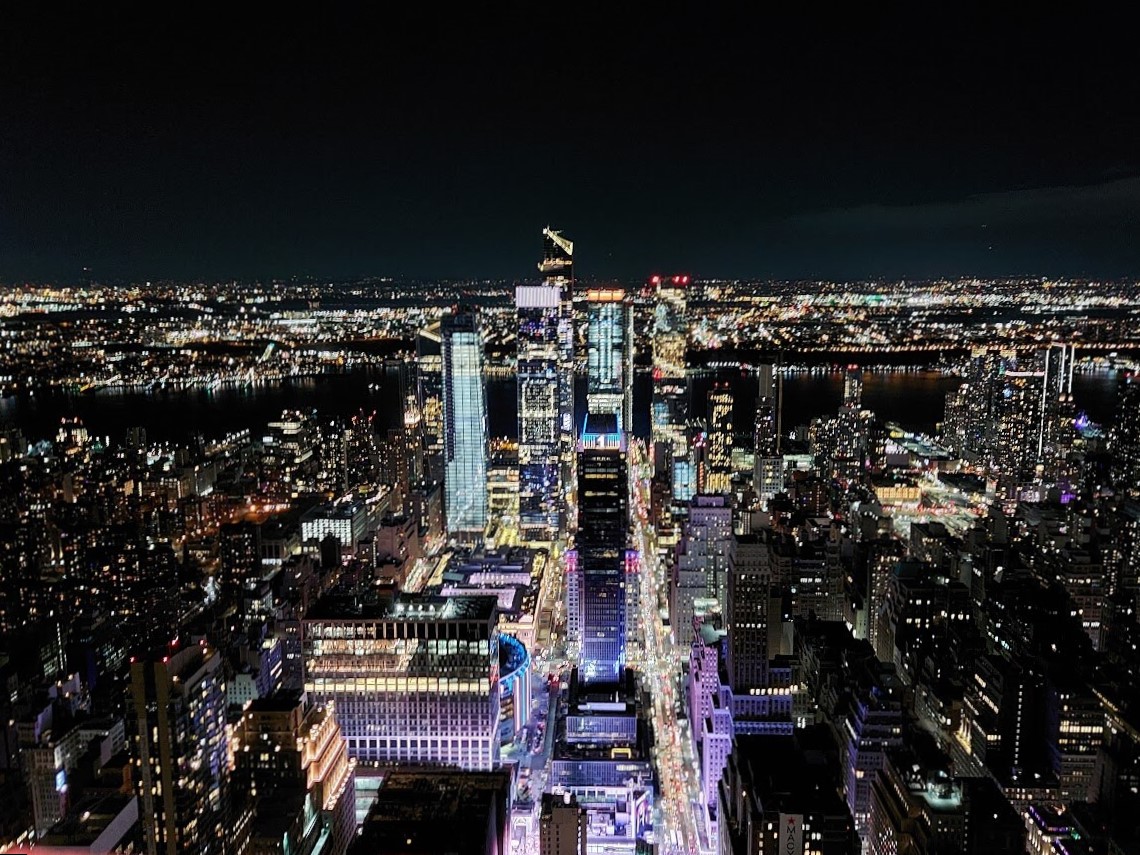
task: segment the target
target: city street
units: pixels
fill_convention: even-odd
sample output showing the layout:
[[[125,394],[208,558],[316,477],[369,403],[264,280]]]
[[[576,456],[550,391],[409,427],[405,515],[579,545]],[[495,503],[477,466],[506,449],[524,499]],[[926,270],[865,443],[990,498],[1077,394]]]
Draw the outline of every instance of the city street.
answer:
[[[652,723],[655,736],[655,762],[660,786],[657,837],[662,852],[692,855],[709,850],[701,845],[700,828],[693,807],[700,804],[699,776],[696,772],[685,728],[677,713],[681,702],[679,680],[684,653],[673,645],[670,632],[663,619],[662,610],[667,583],[664,569],[658,555],[655,534],[648,520],[651,467],[641,440],[632,440],[629,451],[632,523],[634,530],[634,543],[641,553],[641,618],[645,646],[640,659],[644,682],[652,696]]]

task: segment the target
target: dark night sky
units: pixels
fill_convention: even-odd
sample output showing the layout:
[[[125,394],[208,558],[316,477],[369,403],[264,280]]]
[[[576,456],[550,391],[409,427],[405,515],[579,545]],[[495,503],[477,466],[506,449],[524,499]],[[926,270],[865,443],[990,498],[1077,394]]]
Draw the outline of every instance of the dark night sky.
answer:
[[[860,18],[790,21],[664,4],[621,18],[569,4],[499,3],[454,16],[443,6],[380,18],[310,9],[306,16],[234,20],[232,8],[189,6],[190,15],[150,20],[92,3],[79,19],[0,11],[0,281],[79,278],[86,265],[101,279],[368,275],[525,277],[531,274],[544,224],[561,227],[578,242],[581,273],[599,277],[640,277],[656,269],[720,276],[844,278],[1022,273],[1107,276],[1140,275],[1140,93],[1131,28],[1122,19],[985,21],[927,3],[896,7],[859,4]]]

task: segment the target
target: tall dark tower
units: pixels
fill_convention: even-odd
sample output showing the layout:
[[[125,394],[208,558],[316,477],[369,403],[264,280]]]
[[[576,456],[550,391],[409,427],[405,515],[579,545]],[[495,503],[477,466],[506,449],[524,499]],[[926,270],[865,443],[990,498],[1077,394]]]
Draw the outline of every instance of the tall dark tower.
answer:
[[[629,510],[627,453],[624,437],[618,429],[616,414],[588,415],[583,431],[578,458],[578,493],[579,521],[577,547],[582,586],[581,648],[579,670],[584,683],[612,683],[618,680],[625,664],[628,617],[626,603],[626,553]]]

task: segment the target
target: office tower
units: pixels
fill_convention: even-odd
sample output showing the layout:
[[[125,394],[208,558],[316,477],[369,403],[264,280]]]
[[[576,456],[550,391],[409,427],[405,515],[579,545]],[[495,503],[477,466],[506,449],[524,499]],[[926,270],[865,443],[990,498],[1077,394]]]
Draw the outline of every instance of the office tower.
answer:
[[[863,381],[861,369],[856,365],[848,365],[844,377],[843,406],[858,409],[862,406],[862,393]]]
[[[633,332],[631,307],[624,290],[617,288],[592,288],[586,292],[587,314],[586,342],[587,388],[587,407],[590,415],[612,414],[618,418],[617,430],[632,434]]]
[[[327,418],[320,421],[317,427],[317,454],[319,465],[315,480],[316,488],[320,491],[341,494],[349,488],[347,457],[348,433],[344,421],[339,418]]]
[[[871,811],[871,787],[877,770],[883,768],[887,751],[902,747],[906,687],[895,671],[895,667],[878,661],[868,652],[867,657],[855,671],[856,684],[852,688],[852,701],[844,727],[844,793],[858,833],[864,838],[868,835]]]
[[[1050,745],[1053,767],[1057,775],[1061,798],[1065,801],[1097,802],[1100,796],[1101,752],[1106,740],[1107,726],[1106,714],[1099,700],[1086,683],[1073,674],[1060,671],[1050,675],[1046,698],[1047,710],[1046,718],[1050,731]]]
[[[1128,373],[1121,378],[1118,389],[1118,402],[1115,422],[1109,435],[1112,464],[1113,487],[1115,491],[1133,498],[1140,497],[1140,374]]]
[[[889,751],[881,769],[871,775],[872,803],[866,851],[871,855],[898,855],[905,852],[915,855],[940,855],[947,852],[967,855],[1022,855],[1026,850],[1026,829],[1021,818],[989,778],[956,778],[949,773],[949,760],[931,746],[923,745],[921,750],[911,746]]]
[[[561,437],[560,418],[564,386],[571,381],[572,375],[564,375],[560,369],[561,345],[559,330],[562,308],[562,288],[557,284],[539,285],[521,285],[516,287],[516,304],[518,317],[517,362],[518,425],[518,475],[520,531],[524,540],[553,541],[560,527],[562,495]]]
[[[266,846],[283,845],[285,852],[307,855],[318,853],[345,854],[355,831],[355,792],[352,766],[332,705],[307,707],[298,693],[281,693],[249,702],[235,728],[233,751],[235,796],[252,800],[253,817],[248,830],[252,851],[266,851]]]
[[[845,374],[843,401],[834,423],[834,430],[831,443],[832,470],[837,477],[845,481],[858,480],[864,467],[866,452],[866,427],[862,414],[861,396],[862,392],[862,372],[858,366],[848,366]]]
[[[857,855],[862,850],[849,811],[837,792],[832,763],[826,754],[832,739],[823,724],[796,731],[795,736],[739,735],[718,787],[719,852],[728,855]]]
[[[783,382],[770,363],[758,366],[759,379],[754,432],[754,489],[764,509],[769,501],[784,490],[784,470],[783,459],[780,453],[780,390],[776,387]]]
[[[971,754],[985,764],[1004,788],[1033,785],[1044,786],[1055,780],[1050,749],[1046,682],[1040,662],[1026,657],[1008,658],[991,654],[978,657],[972,682],[967,685],[964,699],[962,729],[968,734]]]
[[[481,536],[487,524],[487,459],[488,451],[486,399],[483,372],[483,349],[481,328],[477,316],[469,312],[446,316],[441,325],[444,478],[446,530],[450,536],[463,539],[475,539]]]
[[[315,476],[318,468],[317,449],[317,430],[312,418],[312,411],[285,410],[279,419],[268,423],[268,434],[263,440],[262,479],[263,487],[266,491],[285,499],[294,498],[312,491],[315,486]]]
[[[1071,599],[1074,617],[1078,619],[1096,651],[1102,651],[1105,629],[1107,583],[1104,566],[1097,556],[1084,549],[1063,548],[1055,558],[1058,579]]]
[[[694,635],[693,621],[696,614],[714,611],[723,615],[728,613],[728,575],[731,565],[734,542],[731,505],[724,496],[699,495],[690,501],[681,539],[677,547],[670,596],[671,623],[676,643],[687,648],[692,643]]]
[[[618,429],[615,414],[590,415],[586,417],[578,460],[578,493],[579,525],[576,539],[577,565],[581,580],[580,602],[581,606],[579,668],[584,682],[612,682],[618,678],[626,663],[627,614],[626,601],[626,553],[629,519],[628,472],[625,439]],[[637,584],[634,577],[628,584]]]
[[[707,402],[708,452],[708,471],[704,491],[713,494],[724,494],[730,492],[732,475],[733,419],[734,398],[729,384],[719,382],[714,384],[709,393]]]
[[[366,412],[362,409],[351,417],[345,431],[345,445],[346,477],[350,488],[365,483],[376,483],[380,478],[381,450],[375,430],[375,412]]]
[[[586,811],[590,851],[622,853],[636,851],[649,842],[647,833],[653,824],[654,773],[647,720],[638,708],[639,689],[634,671],[627,670],[617,679],[599,685],[582,683],[580,669],[572,672],[565,701],[566,716],[555,743],[548,788],[556,793],[568,792],[576,796],[579,803]]]
[[[386,772],[356,840],[350,850],[351,855],[394,855],[401,852],[410,855],[507,855],[515,850],[511,833],[514,789],[513,774],[505,770],[477,772],[448,769],[397,769]]]
[[[686,358],[688,331],[686,312],[688,276],[654,277],[651,282],[656,287],[652,333],[653,361],[651,415],[651,438],[655,479],[669,485],[673,499],[687,501],[686,488],[692,480],[687,472],[689,465],[687,426],[689,415],[689,393]]]
[[[1072,477],[1067,462],[1074,434],[1072,380],[1076,356],[1075,346],[1060,344],[1037,350],[1009,350],[977,349],[971,354],[963,373],[963,385],[955,393],[948,393],[944,435],[963,457],[976,462],[998,479],[1000,491],[1008,499],[1018,499],[1030,484],[1062,484]]]
[[[542,797],[539,836],[539,855],[586,855],[588,831],[586,812],[572,793],[566,793],[559,795],[545,792]]]
[[[728,569],[726,622],[728,631],[727,667],[731,688],[738,693],[747,693],[750,689],[765,688],[768,682],[769,646],[769,611],[772,570],[770,565],[768,544],[753,535],[735,536],[735,542],[731,551]]]
[[[569,477],[576,452],[576,434],[574,378],[575,348],[575,322],[573,302],[574,275],[573,268],[574,243],[558,232],[547,227],[543,230],[544,250],[543,260],[538,266],[544,285],[558,288],[560,293],[558,320],[559,428],[560,451],[564,481]]]
[[[416,337],[416,403],[420,419],[424,453],[424,479],[437,483],[443,476],[443,448],[444,438],[442,331],[440,321],[420,330]]]
[[[393,601],[374,594],[329,595],[321,599],[306,615],[302,626],[306,691],[317,705],[334,702],[350,756],[359,762],[448,765],[484,771],[498,766],[500,701],[498,633],[495,597],[435,597],[403,595]]]
[[[131,732],[131,753],[137,764],[136,792],[139,799],[139,816],[148,855],[219,853],[226,851],[229,773],[226,738],[226,692],[221,655],[203,645],[188,647],[170,655],[130,663],[128,727]]]

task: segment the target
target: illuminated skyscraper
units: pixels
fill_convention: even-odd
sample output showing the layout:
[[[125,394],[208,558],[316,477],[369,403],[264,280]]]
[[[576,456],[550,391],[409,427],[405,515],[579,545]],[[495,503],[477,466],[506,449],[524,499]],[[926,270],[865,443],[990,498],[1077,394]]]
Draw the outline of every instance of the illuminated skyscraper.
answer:
[[[140,822],[148,855],[185,855],[225,852],[229,773],[226,737],[226,690],[221,658],[215,651],[196,645],[157,660],[131,662],[128,723],[132,739],[132,755],[138,765],[136,783]]]
[[[971,460],[997,478],[1000,492],[1008,499],[1018,499],[1029,485],[1064,485],[1069,475],[1067,463],[1074,433],[1072,379],[1076,355],[1075,347],[1061,344],[1036,351],[976,349],[967,362],[961,387],[947,396],[944,434],[962,457]],[[1032,497],[1040,497],[1035,489]]]
[[[297,855],[344,855],[355,833],[353,768],[332,705],[306,707],[299,693],[282,693],[251,701],[234,729],[234,782],[238,795],[252,799],[254,811],[250,831],[251,850],[265,852],[271,845]]]
[[[446,528],[450,536],[462,538],[478,538],[487,524],[487,413],[483,369],[483,348],[480,324],[476,315],[468,313],[445,316],[442,325],[442,370],[444,479]]]
[[[631,307],[624,290],[617,288],[599,288],[587,290],[587,407],[590,415],[612,414],[618,418],[617,431],[632,433],[633,328]]]
[[[1140,496],[1140,375],[1129,373],[1123,377],[1118,390],[1118,404],[1116,421],[1109,436],[1112,456],[1113,489],[1135,498]]]
[[[686,430],[689,414],[689,394],[686,361],[687,338],[686,299],[689,276],[655,277],[651,281],[656,287],[653,327],[653,379],[651,413],[651,436],[655,479],[668,485],[673,499],[682,502],[689,498],[692,479]]]
[[[719,494],[727,493],[731,490],[732,467],[732,451],[734,435],[733,424],[733,414],[734,400],[731,388],[728,384],[717,382],[710,391],[707,400],[708,413],[708,473],[704,489],[706,493]]]
[[[763,506],[767,507],[769,501],[784,490],[784,468],[780,448],[780,391],[777,385],[781,382],[772,364],[761,364],[759,368],[759,386],[756,408],[754,442],[754,489]]]
[[[538,266],[545,285],[558,288],[560,292],[558,318],[559,402],[559,439],[564,479],[570,474],[576,450],[576,432],[574,387],[575,331],[573,300],[574,275],[573,268],[574,243],[558,232],[547,227],[543,230],[544,244],[544,258]]]
[[[627,454],[624,437],[616,428],[616,418],[613,414],[587,415],[578,462],[578,488],[579,524],[577,537],[578,567],[581,583],[580,600],[580,674],[584,683],[617,681],[625,664],[627,627],[626,576],[627,572],[628,484]]]
[[[438,482],[442,476],[443,436],[442,343],[441,324],[437,322],[419,331],[416,340],[417,364],[416,405],[421,423],[419,430],[423,440],[425,477],[429,480]]]
[[[524,540],[553,541],[559,528],[562,485],[560,456],[561,442],[560,416],[562,405],[563,387],[571,382],[573,374],[562,373],[559,328],[562,308],[562,289],[557,284],[535,286],[521,285],[516,288],[516,303],[519,323],[517,368],[519,435],[518,457],[520,529]]]
[[[494,597],[423,597],[404,595],[395,600],[330,594],[318,602],[302,623],[306,691],[316,704],[334,703],[350,756],[359,761],[386,764],[443,765],[475,770],[489,770],[498,766],[500,702],[497,602]]]

